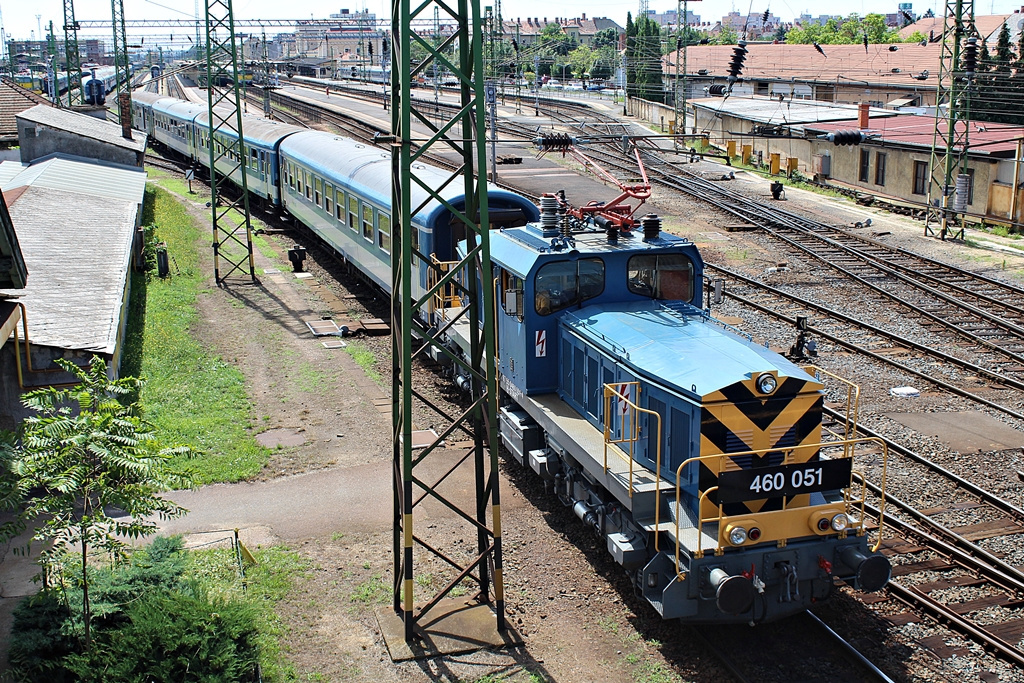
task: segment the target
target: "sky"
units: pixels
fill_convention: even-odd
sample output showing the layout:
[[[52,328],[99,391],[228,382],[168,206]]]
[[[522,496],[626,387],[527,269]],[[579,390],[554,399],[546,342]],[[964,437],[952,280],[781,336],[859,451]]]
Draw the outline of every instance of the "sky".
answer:
[[[233,0],[235,18],[324,18],[345,8],[355,11],[364,9],[386,18],[392,4],[387,0],[294,0],[284,3],[279,0]],[[552,19],[556,16],[575,17],[583,15],[609,17],[624,26],[627,11],[637,15],[639,2],[620,2],[613,0],[563,0],[554,7],[544,0],[502,0],[502,13],[505,19],[536,17]],[[786,22],[803,13],[822,14],[825,5],[801,0],[700,0],[688,2],[688,11],[699,15],[702,21],[714,21],[731,11],[759,14],[766,9]],[[37,13],[44,28],[52,19],[57,34],[62,36],[63,16],[63,0],[0,0],[4,31],[15,39],[30,39],[38,32]],[[124,0],[125,19],[186,19],[194,16],[194,2],[178,0]],[[833,0],[827,4],[829,14],[895,13],[898,0]],[[76,20],[109,20],[111,9],[109,0],[75,0]],[[1021,8],[1024,0],[979,0],[975,5],[976,14],[1010,13]],[[944,12],[945,3],[937,0],[913,0],[913,13],[920,15],[930,8],[937,14]],[[676,9],[676,0],[648,0],[649,10],[663,12]],[[82,31],[79,36],[108,38],[109,31]],[[481,6],[492,4],[490,0],[481,0]],[[201,12],[205,3],[201,0],[199,6]]]

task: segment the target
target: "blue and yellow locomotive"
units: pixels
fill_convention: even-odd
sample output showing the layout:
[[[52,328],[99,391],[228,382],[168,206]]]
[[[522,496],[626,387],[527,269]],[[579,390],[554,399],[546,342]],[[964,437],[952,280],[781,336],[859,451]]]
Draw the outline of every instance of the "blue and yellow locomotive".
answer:
[[[636,231],[597,227],[595,218],[571,228],[563,198],[551,194],[542,198],[541,210],[521,195],[490,186],[491,254],[495,273],[501,440],[514,459],[545,479],[577,516],[604,538],[609,552],[633,579],[638,592],[664,617],[695,623],[768,621],[796,613],[829,595],[837,578],[867,592],[882,588],[890,577],[889,561],[869,547],[863,486],[855,486],[853,459],[867,440],[853,438],[850,420],[840,434],[827,434],[822,424],[826,380],[846,392],[848,408],[856,403],[853,388],[819,370],[800,367],[715,319],[704,308],[703,260],[692,242],[662,232],[660,219],[648,214]],[[236,184],[245,171],[249,191],[267,207],[289,213],[385,291],[389,291],[392,225],[390,157],[381,149],[336,136],[245,116],[245,159],[225,160]],[[139,93],[133,101],[135,123],[157,142],[202,166],[209,163],[210,129],[206,108],[150,93]],[[437,269],[451,266],[461,246],[447,207],[418,193],[411,204],[424,206],[412,217],[414,246],[432,260],[420,262],[413,293],[419,298],[436,283]],[[456,296],[441,296],[422,322],[443,329],[462,305]],[[450,325],[450,352],[469,353],[461,324]],[[446,204],[460,210],[466,203],[458,187],[445,192]],[[233,130],[219,130],[215,145],[230,141]],[[884,457],[885,444],[869,443]],[[449,176],[437,169],[438,185]]]
[[[823,380],[714,319],[701,307],[703,260],[692,242],[660,232],[660,220],[651,214],[642,219],[643,234],[615,230],[575,232],[561,228],[556,198],[547,198],[540,223],[492,233],[491,250],[497,281],[502,441],[514,458],[546,479],[580,519],[604,537],[610,554],[632,575],[639,593],[664,617],[694,622],[762,622],[793,614],[830,595],[836,577],[866,591],[879,590],[889,579],[890,563],[869,548],[864,517],[851,473],[855,441],[843,435],[822,444]]]

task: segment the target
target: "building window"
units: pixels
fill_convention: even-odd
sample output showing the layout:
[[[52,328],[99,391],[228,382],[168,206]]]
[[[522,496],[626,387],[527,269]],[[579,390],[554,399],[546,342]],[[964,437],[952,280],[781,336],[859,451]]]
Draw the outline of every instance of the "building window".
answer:
[[[920,195],[926,195],[929,183],[928,162],[922,161],[914,161],[913,194]]]
[[[876,152],[876,164],[874,185],[885,186],[886,158],[886,153],[880,152]]]
[[[859,181],[864,183],[868,182],[870,161],[870,153],[866,150],[862,149],[860,152],[860,160]]]

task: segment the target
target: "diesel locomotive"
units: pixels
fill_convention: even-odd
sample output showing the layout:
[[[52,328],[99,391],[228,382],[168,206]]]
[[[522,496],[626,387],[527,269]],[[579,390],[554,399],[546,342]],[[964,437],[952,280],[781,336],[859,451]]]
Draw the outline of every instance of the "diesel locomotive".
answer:
[[[881,531],[868,525],[861,458],[884,464],[885,444],[856,437],[852,419],[826,430],[822,409],[826,395],[855,412],[857,389],[820,369],[797,365],[713,317],[704,305],[703,260],[693,242],[663,232],[657,215],[644,216],[636,230],[566,220],[564,197],[546,194],[539,207],[520,195],[490,186],[491,254],[495,276],[501,439],[511,459],[539,475],[579,519],[603,538],[608,551],[631,577],[637,592],[662,616],[692,623],[764,622],[788,616],[828,597],[839,580],[865,592],[883,588],[890,576],[889,560],[877,552]],[[246,116],[244,172],[251,192],[268,207],[289,213],[387,292],[390,286],[390,158],[383,150],[337,136]],[[154,141],[204,165],[211,136],[204,108],[142,92],[133,99],[136,126],[147,129]],[[448,209],[434,201],[413,216],[415,245],[433,258],[433,265],[421,264],[416,295],[428,290],[433,269],[454,260],[465,244],[453,231]],[[449,312],[443,304],[430,310],[424,324],[443,328]],[[466,347],[456,325],[449,331],[452,353]],[[458,210],[466,204],[455,189],[446,200]]]

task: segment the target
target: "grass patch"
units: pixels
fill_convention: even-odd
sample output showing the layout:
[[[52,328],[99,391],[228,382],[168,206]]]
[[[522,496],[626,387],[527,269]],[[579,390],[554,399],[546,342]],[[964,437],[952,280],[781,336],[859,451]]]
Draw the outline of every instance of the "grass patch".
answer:
[[[370,350],[360,343],[356,341],[350,341],[344,350],[350,354],[355,361],[374,382],[381,386],[383,379],[374,367],[376,360],[375,356]]]
[[[310,568],[309,563],[296,553],[283,546],[253,550],[257,564],[246,567],[245,583],[239,580],[237,559],[232,548],[215,548],[190,552],[190,568],[186,571],[205,588],[211,596],[248,600],[257,606],[259,613],[258,624],[261,668],[264,681],[296,681],[295,668],[286,661],[280,640],[287,630],[273,606],[282,600],[298,579],[304,577]]]
[[[125,345],[127,368],[147,380],[140,400],[161,437],[168,443],[188,444],[203,454],[191,463],[196,471],[198,483],[236,481],[255,475],[268,460],[269,450],[260,446],[248,431],[251,421],[251,407],[241,373],[202,346],[190,332],[198,324],[197,297],[206,289],[205,278],[200,269],[197,244],[206,237],[181,203],[166,190],[149,186],[146,191],[143,223],[156,225],[156,238],[166,243],[171,261],[171,277],[164,279],[152,278],[146,283],[139,275],[133,284],[132,323]]]
[[[351,601],[365,605],[376,604],[386,604],[391,600],[392,594],[388,581],[381,574],[375,574],[370,578],[356,585],[350,597]]]

